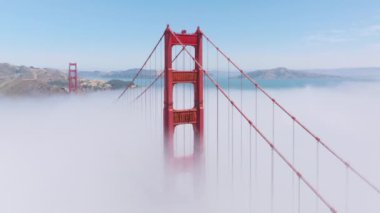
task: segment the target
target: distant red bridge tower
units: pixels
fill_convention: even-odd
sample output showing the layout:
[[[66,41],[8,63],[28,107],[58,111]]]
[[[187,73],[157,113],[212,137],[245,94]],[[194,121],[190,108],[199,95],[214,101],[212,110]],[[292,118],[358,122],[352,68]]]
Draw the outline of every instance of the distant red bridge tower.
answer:
[[[68,84],[69,93],[73,93],[72,92],[76,93],[78,90],[78,81],[77,64],[75,63],[69,63],[69,71],[68,76],[69,86]]]
[[[192,34],[187,34],[185,30],[180,33],[174,33],[168,26],[165,32],[165,79],[164,102],[164,132],[165,154],[166,158],[171,162],[175,164],[192,164],[197,162],[202,158],[203,154],[204,119],[203,98],[203,87],[202,54],[202,37],[203,35],[199,27],[196,32]],[[174,137],[175,127],[178,125],[183,125],[185,124],[192,124],[194,133],[194,147],[192,156],[185,156],[180,159],[174,157]],[[195,70],[174,70],[172,66],[173,61],[172,54],[173,47],[174,45],[182,46],[190,46],[194,47],[195,53],[194,59],[199,63],[195,63]],[[193,84],[194,88],[194,106],[190,109],[174,109],[173,104],[173,89],[176,84],[183,84],[188,83]]]

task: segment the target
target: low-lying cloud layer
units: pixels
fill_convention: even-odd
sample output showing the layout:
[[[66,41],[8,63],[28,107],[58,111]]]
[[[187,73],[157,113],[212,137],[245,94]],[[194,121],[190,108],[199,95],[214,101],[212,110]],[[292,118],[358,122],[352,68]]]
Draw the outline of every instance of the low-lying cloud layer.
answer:
[[[18,213],[83,212],[231,212],[270,212],[270,149],[260,138],[255,145],[255,136],[240,118],[237,112],[228,108],[225,101],[220,101],[219,128],[219,182],[216,176],[216,90],[206,90],[205,95],[206,140],[205,145],[205,179],[202,185],[194,188],[192,173],[180,173],[173,176],[166,173],[163,159],[161,92],[154,91],[135,105],[125,101],[113,102],[117,94],[113,92],[96,93],[92,95],[39,99],[0,99],[0,189],[0,212]],[[380,103],[378,98],[380,84],[348,84],[336,87],[277,90],[270,91],[275,97],[333,148],[367,176],[371,180],[379,186],[380,172],[376,165],[380,158],[377,152],[380,147],[377,138]],[[295,164],[314,185],[318,182],[320,191],[341,212],[345,210],[347,199],[350,212],[376,212],[380,210],[378,194],[374,193],[350,172],[348,178],[349,193],[346,199],[345,168],[321,147],[319,147],[319,179],[316,173],[316,142],[297,127],[295,131]],[[284,163],[275,155],[274,196],[274,212],[294,212],[298,205],[298,182]],[[284,154],[291,159],[292,153],[292,122],[275,108],[275,143]],[[272,141],[272,105],[259,95],[257,124]],[[315,197],[307,187],[301,183],[301,212],[316,212],[316,204],[321,212],[329,212],[321,202],[317,203]],[[255,90],[245,90],[243,96],[243,109],[255,121]],[[191,135],[179,127],[177,135],[179,155],[188,152]],[[234,89],[231,94],[239,100],[240,91]]]

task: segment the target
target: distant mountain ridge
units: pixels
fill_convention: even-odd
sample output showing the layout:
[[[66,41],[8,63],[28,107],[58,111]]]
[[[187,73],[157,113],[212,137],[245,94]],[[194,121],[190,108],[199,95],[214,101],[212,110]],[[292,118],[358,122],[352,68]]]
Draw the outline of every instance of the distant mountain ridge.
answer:
[[[107,72],[101,71],[81,71],[79,72],[79,76],[87,78],[97,78],[116,79],[130,79],[134,77],[140,69],[134,68],[130,69],[118,71],[111,71]],[[154,70],[144,69],[140,72],[139,77],[142,78],[154,78],[159,74]]]
[[[314,79],[354,79],[361,80],[376,79],[380,80],[380,68],[375,67],[371,68],[348,68],[326,69],[291,69],[283,67],[277,67],[279,68],[267,69],[263,69],[252,71],[246,72],[252,77],[259,80],[291,80]],[[112,71],[80,71],[79,76],[83,78],[96,79],[130,79],[135,76],[139,69],[135,68],[131,69]],[[228,72],[222,70],[218,71],[213,70],[208,72],[214,77],[219,76],[219,78],[228,78],[229,75],[231,79],[232,78],[240,77],[240,73],[235,71],[228,74]],[[141,71],[139,78],[155,78],[159,74],[158,71],[145,69]]]
[[[310,72],[295,70],[291,70],[283,67],[279,67],[279,68],[260,70],[250,72],[246,73],[251,77],[258,80],[292,80],[313,79],[342,79],[343,77],[335,75],[331,75],[318,73]]]
[[[315,69],[295,70],[282,67],[271,69],[264,69],[248,72],[246,73],[256,80],[264,87],[273,87],[280,88],[299,87],[313,85],[319,86],[332,85],[348,81],[380,81],[380,68],[375,67],[369,68],[351,68],[329,69]],[[38,68],[31,66],[18,66],[5,63],[0,63],[0,95],[12,96],[16,95],[44,95],[63,94],[67,93],[67,70],[62,70],[47,68]],[[80,71],[79,74],[81,88],[91,91],[124,88],[137,73],[139,69],[131,69],[107,72],[101,71]],[[230,73],[220,70],[218,71],[208,71],[214,79],[218,78],[222,84],[231,83],[232,86],[239,86],[240,72],[236,71]],[[146,78],[148,83],[160,74],[155,70],[143,69],[140,74],[140,78]],[[233,81],[226,81],[231,78]],[[135,86],[139,87],[138,82]]]
[[[346,68],[326,69],[309,69],[304,71],[306,72],[310,72],[323,74],[332,75],[338,75],[343,77],[347,77],[354,78],[358,80],[362,79],[363,80],[380,80],[380,67],[364,67],[360,68]]]

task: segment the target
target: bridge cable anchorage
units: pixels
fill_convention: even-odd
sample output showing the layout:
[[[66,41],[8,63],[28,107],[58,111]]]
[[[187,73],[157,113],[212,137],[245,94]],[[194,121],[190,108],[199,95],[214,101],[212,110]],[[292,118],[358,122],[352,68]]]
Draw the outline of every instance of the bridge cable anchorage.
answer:
[[[163,33],[157,43],[154,47],[153,49],[146,60],[145,61],[142,66],[139,70],[135,75],[132,80],[126,87],[123,91],[118,97],[117,100],[119,100],[125,93],[133,84],[137,77],[139,76],[143,69],[146,65],[148,61],[149,61],[153,54],[156,50],[159,45],[164,37],[165,33]]]
[[[283,161],[294,173],[296,173],[299,178],[315,195],[319,197],[319,199],[323,202],[326,207],[328,207],[331,212],[335,213],[337,212],[333,206],[313,187],[309,181],[305,179],[302,175],[294,166],[279,150],[256,126],[248,117],[236,104],[233,104],[233,106],[239,113],[250,125],[271,148]],[[210,75],[197,60],[193,57],[192,56],[188,50],[185,50],[186,52],[192,59],[203,71],[203,72],[225,98],[227,98],[229,102],[233,103],[233,100],[231,98],[221,87]],[[173,36],[181,46],[185,46],[173,32],[170,32]]]
[[[149,90],[158,80],[159,79],[164,75],[164,71],[163,69],[157,77],[156,75],[156,77],[141,93],[133,100],[135,101],[137,100]],[[177,58],[181,53],[182,53],[184,49],[182,49],[175,57],[172,61],[173,63]]]
[[[288,110],[277,101],[275,101],[271,95],[265,90],[251,77],[245,72],[235,63],[206,35],[204,33],[203,35],[210,44],[216,48],[218,52],[220,52],[222,56],[229,60],[234,67],[237,68],[242,75],[244,77],[250,82],[268,98],[272,100],[274,100],[274,104],[278,106],[281,110],[291,118],[303,129],[312,137],[316,139],[316,142],[321,144],[325,149],[342,163],[345,165],[348,163],[330,147],[308,128],[291,114]],[[348,164],[348,168],[371,188],[379,194],[380,194],[380,188],[378,187],[374,184],[367,178],[355,168]]]

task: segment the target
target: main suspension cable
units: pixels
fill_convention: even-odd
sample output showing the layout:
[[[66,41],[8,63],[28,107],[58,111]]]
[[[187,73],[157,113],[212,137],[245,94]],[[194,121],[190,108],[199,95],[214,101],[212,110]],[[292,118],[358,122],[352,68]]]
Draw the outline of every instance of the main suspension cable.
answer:
[[[144,67],[145,67],[148,61],[149,61],[153,54],[154,53],[161,42],[165,34],[164,32],[162,35],[155,46],[154,47],[153,49],[146,60],[143,64],[142,66],[136,74],[123,91],[118,97],[117,100],[119,100],[125,93],[134,83],[134,82],[139,75],[142,71]]]
[[[270,147],[283,161],[303,182],[316,196],[318,196],[321,201],[328,207],[331,212],[335,213],[337,212],[333,206],[313,187],[309,181],[305,179],[302,175],[292,164],[279,150],[257,127],[248,117],[245,113],[241,111],[241,110],[234,102],[231,98],[217,82],[212,78],[208,72],[209,71],[204,70],[202,65],[185,49],[187,53],[197,65],[201,68],[203,72],[207,77],[214,85],[221,94],[225,97],[238,112],[249,124],[260,136]],[[170,30],[171,33],[177,41],[181,46],[184,46],[177,36],[171,31]],[[273,101],[275,101],[274,98]]]
[[[347,167],[363,181],[370,187],[374,190],[379,194],[380,194],[380,189],[356,169],[349,164],[348,161],[345,160],[324,142],[315,134],[302,123],[279,103],[276,101],[273,103],[276,105],[286,114],[292,119],[303,129],[312,137],[316,140],[317,143],[319,143],[329,152],[342,163]],[[203,34],[203,35],[217,50],[219,52],[237,69],[238,69],[242,76],[249,80],[258,89],[268,98],[272,100],[274,100],[274,98],[265,90],[252,78],[245,72],[235,63],[222,51],[220,49],[210,38]]]

